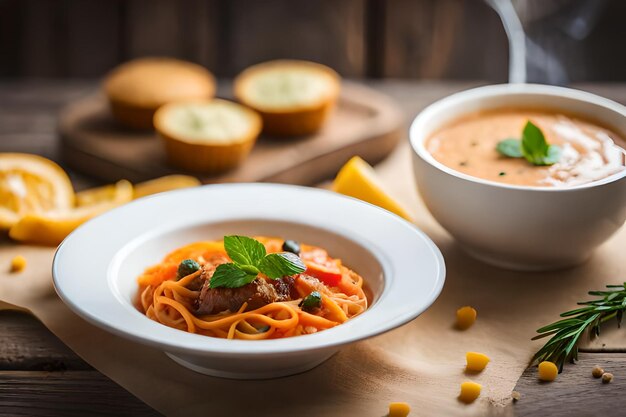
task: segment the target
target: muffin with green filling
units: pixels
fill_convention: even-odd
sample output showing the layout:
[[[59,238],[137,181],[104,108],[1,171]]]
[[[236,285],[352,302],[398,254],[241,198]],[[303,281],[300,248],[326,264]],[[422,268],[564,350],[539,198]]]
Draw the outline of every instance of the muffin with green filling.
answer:
[[[330,68],[313,62],[292,60],[277,60],[251,66],[236,77],[234,84],[234,92],[237,99],[242,103],[258,111],[263,119],[264,132],[271,135],[284,136],[295,136],[311,134],[317,132],[323,125],[336,102],[340,91],[340,78],[336,72]]]
[[[154,117],[154,126],[163,141],[169,164],[185,170],[207,174],[219,173],[236,167],[246,158],[253,146],[261,130],[262,122],[260,116],[254,111],[236,103],[219,99],[212,100],[186,100],[167,104],[158,109]]]

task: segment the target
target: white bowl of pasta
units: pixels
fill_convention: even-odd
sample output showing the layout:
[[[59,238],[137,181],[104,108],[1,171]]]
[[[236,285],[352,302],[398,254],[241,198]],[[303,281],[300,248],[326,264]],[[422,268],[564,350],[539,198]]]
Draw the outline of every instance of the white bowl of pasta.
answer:
[[[117,335],[161,349],[179,364],[204,374],[232,378],[253,379],[279,377],[309,370],[332,356],[340,347],[386,332],[415,318],[433,303],[443,287],[446,269],[440,252],[427,236],[411,224],[378,207],[324,190],[276,184],[227,184],[174,191],[141,199],[109,212],[82,225],[59,246],[53,264],[54,285],[60,297],[75,312],[92,323]]]

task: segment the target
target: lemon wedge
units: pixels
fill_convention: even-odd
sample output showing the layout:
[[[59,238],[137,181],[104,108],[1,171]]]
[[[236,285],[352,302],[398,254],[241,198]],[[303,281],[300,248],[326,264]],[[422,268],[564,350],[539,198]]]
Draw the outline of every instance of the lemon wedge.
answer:
[[[36,213],[26,214],[10,229],[9,234],[12,239],[25,243],[49,246],[55,246],[61,243],[66,236],[83,223],[96,215],[92,211],[77,209],[61,212]]]
[[[369,164],[359,157],[355,156],[348,161],[340,170],[332,185],[332,189],[336,192],[368,202],[390,211],[407,220],[412,220],[406,209],[402,206],[384,191],[384,185],[377,176],[375,171]]]
[[[10,228],[9,235],[12,239],[27,243],[51,246],[58,245],[69,233],[88,220],[109,210],[132,200],[133,194],[133,188],[131,183],[125,180],[121,180],[115,184],[87,190],[77,193],[76,197],[78,204],[76,208],[63,210],[54,210],[38,213],[33,212],[25,214],[19,221]]]
[[[170,175],[143,182],[135,185],[134,190],[134,199],[162,192],[183,188],[193,187],[201,185],[201,182],[196,178],[192,176],[182,175]]]
[[[74,203],[74,193],[72,185],[65,171],[55,163],[45,158],[36,155],[16,153],[0,153],[0,229],[8,229],[19,221],[21,217],[27,213],[38,213],[53,210],[70,209]]]
[[[76,193],[76,207],[81,207],[112,203],[112,204],[117,205],[133,200],[134,190],[132,184],[124,179],[117,182],[117,183],[89,189],[81,191]]]

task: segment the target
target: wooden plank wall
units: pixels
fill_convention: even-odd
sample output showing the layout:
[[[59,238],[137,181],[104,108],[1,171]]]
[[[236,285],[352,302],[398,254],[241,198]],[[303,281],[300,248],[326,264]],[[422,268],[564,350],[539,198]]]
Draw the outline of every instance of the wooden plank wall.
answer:
[[[167,55],[194,61],[206,66],[221,76],[231,76],[251,64],[273,58],[299,58],[315,60],[332,66],[344,75],[355,77],[375,77],[480,79],[497,82],[506,80],[508,60],[506,36],[498,17],[482,0],[86,0],[0,0],[0,77],[41,77],[82,78],[99,77],[122,61],[144,55]],[[607,43],[608,38],[625,40],[626,36],[626,2],[619,0],[594,0],[608,5],[588,38],[581,42],[557,40],[554,49],[568,54],[563,60],[568,65],[575,80],[626,80],[626,57],[612,48],[622,42]],[[543,21],[529,28],[537,39],[552,39],[560,29],[558,23]],[[604,61],[611,61],[611,65],[596,65]],[[567,0],[579,3],[590,0]]]

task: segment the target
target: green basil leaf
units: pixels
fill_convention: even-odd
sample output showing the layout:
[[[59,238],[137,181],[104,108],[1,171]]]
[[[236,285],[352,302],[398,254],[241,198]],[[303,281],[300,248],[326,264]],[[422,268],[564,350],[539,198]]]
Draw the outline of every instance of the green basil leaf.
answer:
[[[517,139],[512,138],[508,138],[501,141],[497,144],[496,149],[499,153],[505,156],[515,158],[519,158],[523,157],[523,153],[521,147],[521,141]]]
[[[496,146],[497,151],[503,155],[516,158],[523,157],[529,162],[535,165],[551,165],[557,163],[561,156],[561,149],[557,146],[548,144],[543,133],[540,128],[535,125],[530,121],[527,121],[522,133],[522,141],[511,138],[505,139],[499,142]]]
[[[301,273],[305,271],[306,267],[298,255],[288,252],[283,252],[281,253],[275,253],[267,255],[258,265],[260,271],[268,277],[274,279],[280,278],[285,276],[289,276]]]
[[[543,165],[552,165],[558,162],[561,156],[561,149],[559,146],[555,145],[550,145],[548,149],[547,155],[543,159]]]
[[[238,236],[224,236],[224,246],[227,253],[230,258],[235,264],[244,265],[258,266],[259,262],[266,256],[266,250],[263,244],[256,240],[245,236]]]
[[[217,267],[209,283],[211,288],[218,288],[222,287],[227,288],[238,288],[250,283],[256,278],[257,274],[250,274],[242,270],[234,264],[230,263],[222,264]]]
[[[549,147],[548,143],[546,141],[542,131],[535,125],[532,122],[528,121],[525,126],[522,133],[521,149],[525,158],[530,162],[537,165],[543,165],[543,158],[547,156]]]
[[[256,276],[260,272],[258,268],[256,266],[248,265],[236,265],[237,267],[248,274],[254,275]]]

